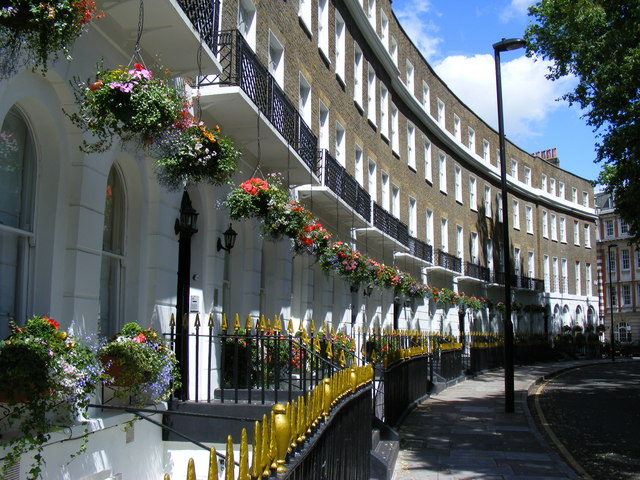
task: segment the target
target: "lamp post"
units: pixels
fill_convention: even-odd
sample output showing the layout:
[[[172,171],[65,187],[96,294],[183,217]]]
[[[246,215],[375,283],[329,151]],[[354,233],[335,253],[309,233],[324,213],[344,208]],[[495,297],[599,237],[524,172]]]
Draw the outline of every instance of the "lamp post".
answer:
[[[607,247],[608,256],[607,260],[608,262],[609,284],[609,303],[611,323],[611,332],[610,336],[611,344],[611,357],[612,361],[615,361],[615,349],[614,326],[613,303],[613,292],[612,273],[611,250],[613,248],[617,248],[618,244],[609,244]]]
[[[513,339],[513,326],[511,318],[511,284],[508,209],[506,167],[505,134],[504,129],[503,106],[500,61],[500,52],[510,51],[522,48],[527,44],[523,40],[513,38],[509,39],[503,39],[493,45],[495,62],[497,97],[500,160],[502,207],[503,247],[504,281],[505,298],[504,323],[504,363],[505,413],[514,413],[514,362]]]

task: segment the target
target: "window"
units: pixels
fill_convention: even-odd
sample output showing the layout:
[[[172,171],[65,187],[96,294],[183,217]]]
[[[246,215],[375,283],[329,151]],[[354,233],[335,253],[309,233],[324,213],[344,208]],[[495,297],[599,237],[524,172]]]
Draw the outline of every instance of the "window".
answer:
[[[364,185],[363,157],[363,152],[361,147],[357,144],[355,145],[354,164],[354,175],[356,180],[360,186]]]
[[[464,244],[463,227],[459,225],[456,225],[456,256],[461,259],[465,258],[464,257]]]
[[[440,191],[446,193],[447,191],[446,163],[446,156],[444,152],[439,152],[439,185]]]
[[[526,229],[527,233],[532,234],[533,234],[533,211],[531,206],[527,205],[525,207],[525,215]]]
[[[283,88],[284,84],[284,48],[272,32],[270,32],[269,39],[269,60],[268,58],[269,71],[273,76],[280,87]]]
[[[576,188],[574,187],[572,187],[572,201],[573,203],[577,203],[578,201],[578,192]]]
[[[496,197],[497,209],[497,217],[498,222],[502,223],[503,221],[503,208],[502,195],[501,193],[497,193]]]
[[[476,178],[470,175],[469,180],[469,195],[470,209],[474,211],[477,211],[477,195]]]
[[[354,100],[358,106],[362,106],[363,90],[363,55],[362,51],[358,45],[354,43],[354,66],[353,95]]]
[[[550,213],[550,224],[551,236],[551,240],[556,241],[557,241],[557,226],[556,215],[552,213],[551,215]]]
[[[550,268],[549,261],[549,256],[545,254],[543,257],[543,267],[544,287],[545,291],[551,291],[550,273],[549,268]]]
[[[497,169],[501,171],[501,154],[500,149],[496,149],[496,165]]]
[[[390,138],[392,150],[399,155],[399,119],[398,110],[396,106],[391,102],[391,138]]]
[[[3,146],[7,147],[0,156],[0,196],[0,338],[5,339],[9,334],[8,323],[13,320],[20,324],[27,316],[29,258],[30,251],[29,240],[33,238],[33,228],[34,193],[36,174],[36,153],[32,136],[28,124],[17,107],[11,107],[6,115],[2,124],[1,134],[3,139]]]
[[[632,340],[632,327],[625,322],[620,322],[616,327],[614,334],[614,339],[622,343],[630,343]]]
[[[441,218],[441,250],[447,252],[448,250],[448,220],[445,218]]]
[[[375,202],[377,201],[377,165],[373,160],[369,158],[368,161],[368,192],[370,195],[372,200]]]
[[[383,171],[381,173],[381,192],[382,208],[388,212],[390,210],[389,203],[389,178],[388,174]]]
[[[409,197],[408,208],[409,217],[408,218],[408,228],[410,236],[417,236],[417,210],[416,201],[413,197]]]
[[[256,24],[255,20],[256,14],[256,8],[251,0],[240,0],[238,7],[238,16],[237,23],[238,29],[251,49],[255,51],[256,43]]]
[[[622,296],[622,306],[631,305],[631,290],[630,285],[626,284],[622,284],[621,287],[622,293],[621,298]]]
[[[301,72],[299,75],[299,110],[302,117],[305,122],[309,127],[311,124],[311,114],[312,116],[311,107],[311,87],[308,81],[304,77]]]
[[[527,275],[530,279],[535,277],[535,256],[534,252],[530,251],[528,253],[528,260]]]
[[[519,208],[519,204],[518,200],[513,200],[513,228],[517,230],[520,230],[520,225]]]
[[[574,221],[574,245],[580,246],[580,234],[579,223],[578,221]]]
[[[412,64],[407,59],[406,64],[406,84],[407,88],[412,95],[415,95],[414,72],[414,68]]]
[[[299,5],[298,16],[305,26],[307,31],[311,32],[311,0],[299,0]]]
[[[318,45],[321,52],[329,60],[329,37],[330,33],[329,24],[329,15],[328,0],[318,0]]]
[[[121,308],[122,304],[123,280],[124,241],[125,237],[125,201],[124,186],[120,175],[116,167],[112,166],[107,179],[105,202],[101,268],[100,275],[99,314],[99,336],[110,337],[119,331],[122,324],[122,315]],[[183,195],[183,204],[188,197],[185,191]]]
[[[433,246],[434,234],[433,211],[427,208],[426,215],[426,231],[425,233],[426,243]]]
[[[635,250],[636,254],[636,269],[640,269],[640,249],[637,249]]]
[[[531,186],[531,168],[526,166],[524,168],[524,183],[529,186]]]
[[[614,235],[614,224],[613,220],[609,219],[605,221],[605,235],[607,238],[615,236]]]
[[[340,123],[336,122],[335,135],[335,156],[337,161],[344,167],[346,164],[346,145],[345,132],[344,128]]]
[[[589,224],[585,224],[584,227],[584,246],[587,248],[591,248],[590,228]]]
[[[613,287],[612,285],[608,286],[609,296],[608,294],[607,300],[610,300],[612,308],[613,307],[617,307],[618,304],[617,299],[617,290],[614,285]]]
[[[484,190],[484,205],[485,215],[488,219],[492,217],[491,193],[491,189],[489,185],[485,185]]]
[[[471,152],[475,154],[475,148],[476,150],[475,143],[475,131],[471,128],[469,126],[468,131],[468,147]]]
[[[319,130],[318,145],[320,150],[329,150],[329,110],[324,103],[320,101],[319,106]]]
[[[584,191],[582,192],[583,198],[583,206],[588,207],[589,205],[589,196],[588,192]]]
[[[575,264],[574,270],[575,278],[575,294],[577,295],[581,295],[581,265],[580,261],[576,261]]]
[[[608,271],[615,272],[616,272],[616,253],[615,249],[613,250],[608,250],[607,273]]]
[[[454,125],[453,129],[454,128],[453,132],[456,139],[460,142],[461,142],[461,134],[460,119],[455,113],[453,116]]]
[[[542,232],[543,238],[548,238],[548,215],[547,211],[542,211]]]
[[[631,263],[630,258],[630,250],[626,249],[622,249],[624,250],[621,250],[621,270],[626,271],[630,270]]]
[[[390,47],[389,52],[391,57],[393,61],[396,66],[398,65],[398,47],[397,42],[394,37],[391,37],[390,42]]]
[[[560,239],[561,243],[567,243],[566,228],[566,220],[564,217],[560,217],[559,221]]]
[[[489,269],[492,273],[494,269],[493,248],[493,243],[491,238],[487,238],[489,239],[486,239],[486,265],[488,269]]]
[[[629,232],[629,226],[627,222],[626,222],[622,219],[620,219],[620,231],[621,235],[630,233]]]
[[[425,179],[431,183],[433,181],[432,177],[432,173],[431,142],[425,138],[424,143],[424,170]]]
[[[440,125],[444,127],[445,121],[445,104],[439,99],[437,99],[437,121]]]
[[[377,97],[376,92],[376,78],[375,71],[372,65],[369,63],[368,69],[367,92],[367,110],[368,118],[375,126],[376,122],[376,101]]]
[[[485,162],[489,162],[490,160],[490,146],[489,142],[485,139],[483,139],[483,151],[482,155]]]
[[[559,277],[558,258],[553,256],[552,263],[553,285],[553,291],[558,293],[559,289]]]
[[[461,168],[456,164],[454,171],[454,188],[455,200],[460,203],[463,204],[462,195],[462,175]]]
[[[376,1],[374,0],[368,0],[367,5],[367,16],[374,30],[376,30]]]
[[[383,137],[388,138],[389,136],[388,105],[388,90],[382,83],[380,86],[380,132]]]
[[[391,190],[391,196],[392,194],[391,203],[391,214],[397,218],[400,218],[400,191],[399,187],[392,183]]]
[[[478,236],[477,232],[471,232],[470,245],[470,259],[473,264],[479,264],[478,245]]]
[[[427,113],[430,113],[430,89],[427,83],[423,81],[422,86],[422,105],[424,109]]]
[[[415,128],[413,124],[409,123],[407,125],[407,163],[409,167],[415,170],[416,169],[415,140]]]
[[[387,50],[389,50],[389,23],[388,18],[382,9],[380,13],[381,23],[380,38],[382,43]]]
[[[564,183],[560,181],[558,184],[558,196],[562,199],[564,200],[565,198],[565,185]]]
[[[591,264],[587,263],[586,265],[585,272],[585,287],[586,285],[585,294],[591,297],[592,293],[592,273]]]
[[[549,181],[550,193],[555,196],[556,194],[556,181],[554,178],[550,178]]]
[[[545,174],[541,174],[540,181],[540,187],[543,191],[547,192],[547,177]]]
[[[345,63],[346,59],[345,48],[346,43],[345,42],[346,35],[345,30],[345,24],[343,19],[336,9],[335,14],[335,73],[343,83],[345,79]]]
[[[516,276],[520,276],[521,274],[522,261],[521,256],[521,252],[520,248],[515,247],[517,248],[514,248],[514,272]]]
[[[511,171],[510,175],[515,179],[517,180],[518,178],[518,164],[516,160],[515,159],[511,159]]]

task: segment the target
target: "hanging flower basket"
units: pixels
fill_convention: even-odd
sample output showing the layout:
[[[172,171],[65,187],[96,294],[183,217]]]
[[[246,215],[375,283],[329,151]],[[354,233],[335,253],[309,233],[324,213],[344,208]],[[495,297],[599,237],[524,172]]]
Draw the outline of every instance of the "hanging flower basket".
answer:
[[[92,144],[84,140],[80,148],[82,152],[104,152],[112,146],[114,135],[125,141],[137,140],[142,146],[149,146],[159,137],[174,129],[174,123],[179,121],[185,104],[184,92],[180,89],[172,86],[165,80],[157,77],[140,63],[135,63],[132,69],[121,67],[114,70],[102,70],[99,64],[95,82],[87,85],[76,77],[73,82],[74,94],[79,110],[70,114],[65,112],[73,123],[80,128],[93,134],[98,140]]]
[[[61,53],[70,60],[69,49],[75,40],[94,18],[100,18],[104,15],[98,12],[94,0],[64,0],[44,2],[37,0],[4,0],[0,5],[0,78],[9,78],[25,65],[34,69],[40,68],[44,74],[50,63],[58,58]]]
[[[162,146],[160,148],[164,151],[156,162],[158,177],[161,183],[174,190],[182,187],[187,184],[193,184],[201,182],[218,185],[228,182],[237,167],[237,160],[239,153],[230,139],[222,135],[220,129],[217,124],[213,130],[208,130],[204,123],[196,120],[187,110],[182,110],[180,121],[175,123],[173,132],[169,131],[165,137],[161,139]]]

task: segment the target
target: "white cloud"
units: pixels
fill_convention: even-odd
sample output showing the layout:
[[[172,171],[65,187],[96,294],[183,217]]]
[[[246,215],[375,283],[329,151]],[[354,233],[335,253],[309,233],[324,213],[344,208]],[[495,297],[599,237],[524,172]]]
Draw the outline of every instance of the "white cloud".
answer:
[[[426,20],[428,14],[438,16],[440,15],[432,11],[432,7],[429,1],[422,0],[405,2],[402,6],[394,10],[397,18],[408,36],[427,59],[433,59],[439,52],[439,46],[442,42],[442,38],[438,37],[439,27],[433,22]]]
[[[500,20],[505,23],[515,18],[520,17],[526,17],[528,14],[528,7],[534,3],[532,0],[511,0],[510,4],[500,13]]]
[[[562,103],[555,100],[570,89],[572,80],[567,79],[551,82],[545,78],[548,62],[533,59],[523,56],[501,63],[501,72],[506,133],[516,142],[542,135],[547,119]],[[480,54],[471,57],[463,56],[449,56],[434,66],[437,73],[454,93],[473,111],[494,128],[497,129],[497,109],[494,59],[492,55]]]

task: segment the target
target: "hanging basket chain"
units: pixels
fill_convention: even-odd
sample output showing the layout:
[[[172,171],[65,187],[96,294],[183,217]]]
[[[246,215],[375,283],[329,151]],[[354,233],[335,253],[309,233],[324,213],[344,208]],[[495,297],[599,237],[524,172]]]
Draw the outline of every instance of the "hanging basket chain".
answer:
[[[144,26],[144,0],[140,0],[137,33],[136,40],[132,57],[128,65],[129,68],[133,63],[140,63],[146,68],[144,60],[142,57],[140,43],[143,32]]]

